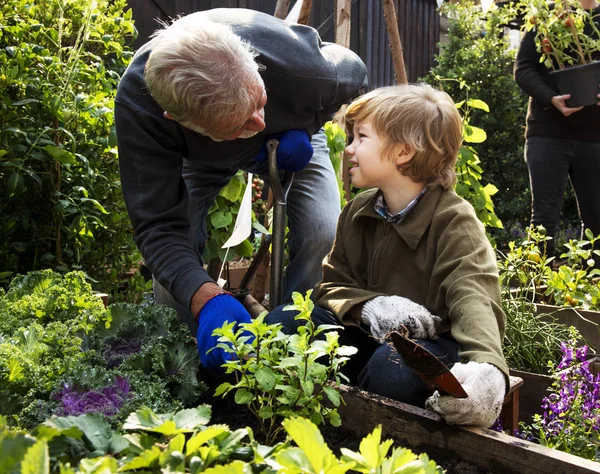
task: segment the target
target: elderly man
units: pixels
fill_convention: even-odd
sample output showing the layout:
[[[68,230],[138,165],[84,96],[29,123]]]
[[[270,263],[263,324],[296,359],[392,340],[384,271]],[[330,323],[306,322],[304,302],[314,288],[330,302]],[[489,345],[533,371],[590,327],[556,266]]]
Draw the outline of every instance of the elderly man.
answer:
[[[200,357],[204,367],[217,368],[224,362],[225,353],[219,349],[206,353],[217,343],[211,332],[226,321],[239,323],[250,321],[250,316],[240,303],[218,286],[204,270],[202,256],[207,236],[205,220],[209,209],[220,191],[239,169],[267,176],[265,144],[272,135],[280,140],[277,157],[279,169],[296,172],[288,198],[289,236],[288,240],[290,260],[286,270],[284,299],[291,299],[292,291],[306,291],[320,279],[322,259],[332,246],[339,209],[338,189],[321,126],[344,104],[366,86],[366,66],[354,53],[340,46],[322,42],[316,30],[307,26],[293,25],[266,14],[244,9],[215,9],[189,15],[158,31],[151,40],[138,51],[120,82],[115,107],[122,187],[137,243],[155,279],[155,296],[158,302],[172,305],[197,336]]]

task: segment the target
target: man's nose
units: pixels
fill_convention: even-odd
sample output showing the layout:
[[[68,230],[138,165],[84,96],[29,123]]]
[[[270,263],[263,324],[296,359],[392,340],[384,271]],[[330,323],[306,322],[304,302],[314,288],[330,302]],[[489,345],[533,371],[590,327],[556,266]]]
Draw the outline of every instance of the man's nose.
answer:
[[[265,129],[266,126],[264,116],[264,108],[259,111],[255,111],[250,120],[248,124],[246,125],[245,130],[250,131],[256,132],[260,132]]]

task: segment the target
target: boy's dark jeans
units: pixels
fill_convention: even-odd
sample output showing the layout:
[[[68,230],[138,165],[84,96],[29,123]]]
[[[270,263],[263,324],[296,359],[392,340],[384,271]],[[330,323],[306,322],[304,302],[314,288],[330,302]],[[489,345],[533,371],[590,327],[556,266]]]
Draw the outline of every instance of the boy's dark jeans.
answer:
[[[598,183],[600,176],[600,142],[586,142],[559,138],[537,137],[528,137],[526,143],[525,158],[529,171],[532,199],[532,224],[545,226],[548,236],[554,237],[560,217],[567,178],[569,178],[576,195],[580,215],[584,227],[589,229],[596,235],[600,234],[600,187]],[[552,257],[555,251],[554,240],[548,241],[547,254]],[[555,249],[559,255],[565,249]]]
[[[434,392],[415,374],[413,370],[404,365],[403,360],[391,344],[379,344],[372,336],[356,326],[343,326],[332,313],[322,308],[315,306],[312,315],[312,320],[317,326],[325,324],[336,325],[340,327],[340,344],[352,346],[358,348],[358,353],[352,356],[342,372],[349,377],[351,385],[358,385],[361,389],[413,405],[423,407],[426,399]],[[449,337],[441,337],[436,340],[419,340],[418,343],[444,361],[450,366],[459,361],[458,350],[458,343]],[[283,305],[270,312],[266,319],[269,324],[281,323],[283,332],[287,334],[295,334],[301,322],[294,319],[298,311],[283,311]]]

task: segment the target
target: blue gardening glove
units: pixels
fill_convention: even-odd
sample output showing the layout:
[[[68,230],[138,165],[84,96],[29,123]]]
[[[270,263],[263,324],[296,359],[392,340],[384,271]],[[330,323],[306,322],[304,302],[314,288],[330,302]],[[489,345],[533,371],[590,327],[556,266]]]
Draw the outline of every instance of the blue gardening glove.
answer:
[[[268,154],[266,145],[270,139],[274,138],[280,141],[277,150],[277,161],[278,169],[284,171],[296,172],[301,170],[306,167],[313,155],[313,149],[310,140],[309,134],[304,130],[293,129],[266,137],[258,154],[256,155],[255,160],[261,162],[267,160]]]
[[[202,366],[210,370],[221,371],[221,365],[227,361],[233,359],[233,354],[225,352],[222,348],[216,348],[207,354],[207,351],[216,346],[218,342],[218,336],[211,335],[215,329],[222,327],[224,323],[236,321],[235,331],[240,323],[247,323],[251,322],[251,316],[241,303],[228,293],[221,293],[211,298],[202,308],[199,313],[198,318],[197,342],[200,359]]]

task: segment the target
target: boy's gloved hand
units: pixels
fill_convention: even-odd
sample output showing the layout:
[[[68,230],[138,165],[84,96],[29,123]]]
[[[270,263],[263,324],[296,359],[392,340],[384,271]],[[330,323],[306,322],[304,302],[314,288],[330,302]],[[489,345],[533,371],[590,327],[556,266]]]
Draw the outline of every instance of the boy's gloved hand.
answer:
[[[451,370],[453,374],[462,385],[468,395],[468,398],[460,399],[447,395],[440,395],[438,391],[426,400],[425,407],[441,415],[448,423],[464,425],[472,425],[490,428],[500,415],[506,388],[505,376],[499,369],[488,363],[467,362],[469,363],[456,363]]]
[[[218,336],[211,335],[215,329],[222,327],[225,322],[237,322],[234,331],[237,330],[240,323],[247,323],[251,322],[251,316],[241,303],[228,293],[221,293],[209,299],[199,312],[198,317],[197,344],[201,363],[203,367],[212,370],[219,371],[222,364],[231,359],[233,355],[220,348],[216,348],[207,354],[207,351],[216,346],[218,342]]]
[[[306,167],[313,155],[313,149],[310,140],[309,134],[304,130],[292,129],[281,133],[275,134],[265,137],[263,145],[259,153],[255,156],[255,160],[261,162],[266,160],[268,156],[267,145],[268,141],[273,138],[279,140],[279,144],[276,152],[278,169],[284,171],[296,172],[301,170]]]
[[[392,295],[394,296],[380,296],[367,301],[363,306],[361,313],[361,319],[365,324],[369,325],[373,336],[378,339],[384,339],[389,332],[398,330],[401,324],[409,330],[409,337],[417,339],[437,339],[436,327],[441,322],[441,318],[433,315],[423,306],[403,297]]]

